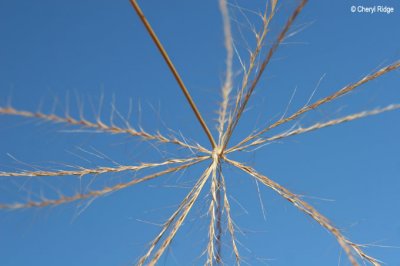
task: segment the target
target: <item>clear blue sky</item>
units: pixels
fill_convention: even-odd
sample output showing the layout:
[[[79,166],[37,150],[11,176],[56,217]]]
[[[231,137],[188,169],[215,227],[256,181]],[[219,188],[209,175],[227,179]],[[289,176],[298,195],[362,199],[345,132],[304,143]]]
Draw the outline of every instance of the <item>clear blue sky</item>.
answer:
[[[64,114],[67,100],[71,114],[79,115],[78,106],[83,106],[85,117],[93,119],[98,112],[100,95],[105,95],[101,116],[109,121],[112,100],[125,117],[132,99],[132,124],[141,126],[151,132],[160,131],[169,135],[169,128],[208,147],[207,140],[165,64],[127,1],[0,1],[0,102],[3,107],[11,99],[15,107],[34,111],[39,110]],[[399,110],[351,123],[306,134],[268,145],[254,152],[233,155],[298,194],[328,217],[355,243],[398,247],[368,247],[365,251],[391,265],[400,265],[400,171]],[[232,139],[233,143],[282,115],[295,87],[297,91],[287,113],[292,113],[305,104],[322,76],[324,77],[313,99],[324,97],[380,67],[400,59],[400,3],[394,0],[384,1],[326,1],[310,1],[292,29],[296,34],[286,40],[274,57]],[[88,202],[69,204],[53,208],[0,212],[0,265],[128,265],[134,263],[159,230],[159,225],[169,217],[206,165],[204,163],[183,173],[167,176]],[[316,223],[267,188],[259,187],[266,214],[264,221],[255,181],[238,171],[226,166],[225,171],[234,220],[243,233],[238,235],[239,249],[245,261],[252,265],[336,265],[349,265],[334,238]],[[157,145],[158,149],[125,136],[73,131],[71,127],[12,117],[0,117],[0,170],[8,171],[38,167],[67,168],[69,164],[90,167],[114,165],[112,160],[122,164],[162,160],[167,157],[185,157],[188,153],[170,146]],[[217,1],[152,1],[139,1],[144,11],[161,39],[215,136],[215,124],[221,86],[223,82],[225,54],[221,19]],[[130,174],[79,178],[74,177],[30,179],[22,178],[0,178],[0,202],[10,202],[56,197],[58,192],[70,195],[82,188],[99,188],[129,179]],[[399,72],[395,71],[364,86],[358,90],[305,116],[300,122],[304,126],[355,112],[400,102]],[[207,212],[209,198],[207,185],[185,224],[162,259],[160,265],[203,265],[209,219]],[[235,43],[244,61],[248,61],[247,46],[255,47],[249,24],[235,5],[248,8],[244,12],[252,24],[259,27],[260,21],[251,11],[262,12],[264,3],[244,1],[230,1]],[[266,43],[272,42],[298,1],[286,1],[279,4],[279,10]],[[359,14],[350,12],[350,6],[384,4],[395,8],[395,14]],[[229,266],[234,262],[227,233],[224,237],[223,257]],[[236,81],[240,80],[240,66],[236,57],[234,64]],[[289,124],[270,133],[278,133],[287,129]]]

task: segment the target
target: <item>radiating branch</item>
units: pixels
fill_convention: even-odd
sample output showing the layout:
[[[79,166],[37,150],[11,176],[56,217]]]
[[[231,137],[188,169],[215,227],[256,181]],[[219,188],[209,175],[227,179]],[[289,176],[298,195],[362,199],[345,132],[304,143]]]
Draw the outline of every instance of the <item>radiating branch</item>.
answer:
[[[211,173],[217,166],[215,161],[213,161],[210,166],[206,169],[202,175],[199,180],[198,186],[195,186],[193,192],[189,193],[192,195],[190,197],[184,205],[180,215],[175,222],[169,234],[155,254],[149,263],[149,265],[154,266],[158,261],[175,236],[177,232],[182,225],[201,192]]]
[[[0,107],[0,115],[10,115],[23,117],[30,118],[35,118],[41,120],[48,121],[54,123],[61,123],[66,124],[72,126],[76,126],[100,131],[113,134],[127,134],[134,137],[139,137],[144,140],[151,141],[157,141],[163,143],[172,143],[188,149],[197,150],[206,153],[210,153],[209,151],[198,144],[194,146],[186,143],[175,138],[168,138],[162,135],[161,133],[151,134],[141,129],[139,131],[135,129],[128,124],[126,128],[122,128],[115,125],[108,125],[103,122],[99,119],[95,122],[88,121],[88,120],[82,117],[78,119],[68,116],[59,116],[55,114],[47,114],[40,112],[34,112],[23,110],[16,109],[12,107]]]
[[[21,203],[5,204],[0,203],[0,209],[17,209],[46,207],[49,206],[56,206],[67,203],[80,200],[84,200],[89,198],[93,198],[105,195],[137,184],[146,181],[174,172],[176,172],[203,161],[208,158],[202,158],[190,162],[185,164],[174,167],[152,174],[146,176],[141,178],[134,179],[128,182],[124,183],[120,183],[116,185],[104,188],[100,190],[93,190],[87,193],[78,193],[72,196],[66,196],[62,195],[59,199],[45,199],[41,201],[29,201],[25,203]]]
[[[188,90],[185,85],[174,65],[168,55],[168,54],[161,43],[141,9],[136,0],[130,0],[131,3],[138,16],[144,25],[148,33],[157,47],[160,53],[165,61],[178,84],[181,90],[184,94],[197,119],[201,125],[207,136],[211,144],[212,148],[216,148],[216,144],[212,135],[210,131],[200,113]]]
[[[234,116],[233,120],[230,123],[226,132],[226,136],[224,139],[223,149],[224,151],[232,135],[233,131],[237,125],[242,114],[246,107],[248,102],[256,87],[260,79],[271,59],[274,54],[284,39],[286,35],[293,23],[305,6],[308,1],[306,0],[302,0],[290,17],[276,40],[273,44],[268,53],[266,57],[262,63],[259,70],[254,79],[249,86],[244,97],[243,101],[241,101],[238,109]]]
[[[223,198],[224,208],[226,212],[228,230],[231,236],[231,242],[233,251],[235,255],[237,265],[240,265],[240,260],[241,260],[238,249],[236,243],[235,231],[233,219],[232,219],[230,210],[230,205],[227,194],[227,189],[224,176],[222,172],[223,171],[220,171],[221,181],[221,185],[223,189]]]
[[[386,112],[395,110],[400,109],[400,104],[392,104],[383,108],[377,108],[372,110],[360,112],[343,117],[335,119],[325,122],[320,122],[308,127],[304,128],[300,128],[292,130],[267,138],[259,138],[249,144],[241,146],[227,150],[226,154],[227,153],[237,151],[244,150],[248,148],[261,145],[265,143],[274,141],[288,137],[301,134],[332,126],[366,117],[380,114]]]
[[[242,98],[249,83],[250,77],[256,65],[256,61],[264,45],[265,38],[269,30],[269,26],[271,21],[275,14],[275,10],[277,2],[277,0],[272,0],[270,10],[268,7],[268,2],[263,15],[262,18],[263,25],[261,31],[257,33],[255,33],[256,37],[256,47],[252,53],[251,51],[249,64],[247,68],[242,64],[244,73],[243,75],[241,87],[238,91],[236,97],[235,106],[233,112],[229,116],[228,125],[228,129],[233,122],[232,120],[234,115],[237,113],[241,102],[242,102]],[[227,136],[226,131],[223,135],[223,140],[220,140],[220,146],[226,141],[224,140]]]
[[[227,5],[227,0],[219,0],[219,4],[223,22],[223,27],[225,43],[226,55],[226,60],[225,62],[226,66],[225,81],[222,88],[222,100],[220,109],[219,113],[218,124],[218,130],[219,136],[218,141],[220,145],[223,133],[226,121],[226,116],[229,103],[230,95],[232,89],[233,83],[233,72],[232,68],[233,58],[233,44],[231,28],[229,12]]]
[[[353,266],[359,266],[357,260],[354,255],[356,254],[362,259],[370,263],[375,266],[381,266],[380,262],[374,258],[366,254],[361,248],[361,246],[354,243],[347,239],[340,231],[340,230],[333,225],[330,220],[321,214],[313,207],[303,200],[298,196],[282,186],[265,176],[259,173],[252,168],[235,161],[224,158],[227,162],[236,167],[247,173],[255,178],[266,186],[274,190],[281,196],[287,200],[297,208],[308,215],[331,233],[336,239],[339,244],[346,253],[348,258]]]
[[[200,185],[202,181],[202,178],[199,178],[195,185],[194,185],[192,189],[181,202],[177,209],[163,225],[162,229],[158,235],[153,240],[150,244],[148,249],[145,255],[144,255],[139,259],[138,266],[139,266],[143,265],[150,256],[152,252],[161,239],[165,234],[168,229],[169,229],[171,225],[175,220],[176,218],[181,212],[193,195]]]
[[[222,223],[223,207],[221,199],[221,193],[222,187],[220,169],[221,171],[221,165],[219,162],[218,167],[218,174],[216,177],[217,184],[216,189],[216,204],[217,202],[216,209],[216,233],[215,237],[216,243],[216,260],[217,264],[222,264],[222,233]]]
[[[331,102],[340,97],[354,90],[362,85],[379,77],[383,75],[399,68],[400,66],[400,61],[397,61],[394,63],[384,67],[373,73],[365,76],[358,81],[352,84],[346,86],[332,94],[317,101],[311,104],[305,106],[297,111],[289,117],[283,118],[277,121],[271,125],[258,132],[247,137],[235,146],[234,147],[242,146],[246,143],[255,139],[270,130],[278,126],[296,119],[300,116],[307,112],[315,109],[324,104]]]
[[[136,166],[128,166],[124,165],[116,167],[104,167],[90,168],[78,167],[78,170],[66,170],[46,171],[42,170],[38,171],[29,171],[25,170],[17,172],[6,172],[0,171],[0,177],[44,177],[67,176],[80,176],[80,177],[88,175],[98,175],[110,173],[116,173],[128,171],[131,172],[136,172],[148,168],[152,168],[171,164],[186,163],[199,160],[204,160],[211,157],[209,156],[200,156],[202,157],[197,157],[181,159],[177,158],[168,160],[158,163],[141,163]]]
[[[216,167],[211,174],[211,181],[210,192],[211,198],[208,212],[210,217],[210,220],[208,232],[207,258],[206,265],[212,266],[215,260],[219,264],[220,258],[218,252],[215,252],[216,248],[214,244],[216,240],[216,235],[215,231],[217,220],[217,214],[218,216],[217,209],[219,203],[217,199],[217,194],[218,184],[216,172]]]

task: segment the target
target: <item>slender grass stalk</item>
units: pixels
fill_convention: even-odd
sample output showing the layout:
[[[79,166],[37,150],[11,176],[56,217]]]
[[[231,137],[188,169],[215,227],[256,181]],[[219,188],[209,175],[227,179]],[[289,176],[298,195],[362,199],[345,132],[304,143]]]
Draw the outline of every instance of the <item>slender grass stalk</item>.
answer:
[[[63,204],[69,203],[75,201],[102,196],[137,184],[146,181],[174,172],[176,172],[184,169],[195,164],[205,160],[207,158],[201,158],[203,159],[198,159],[185,164],[170,168],[166,170],[152,174],[146,176],[141,178],[135,179],[125,183],[120,183],[116,185],[110,187],[106,187],[100,190],[93,190],[87,193],[77,193],[72,196],[63,196],[57,199],[44,200],[40,201],[31,201],[24,203],[0,204],[0,209],[15,209],[36,208],[40,208],[50,206],[57,206]]]
[[[373,73],[365,76],[363,78],[356,82],[347,86],[346,86],[332,94],[317,101],[309,105],[307,105],[300,109],[290,116],[286,118],[282,118],[271,125],[260,131],[247,137],[235,146],[234,147],[242,146],[246,143],[252,140],[274,128],[283,124],[294,120],[305,113],[315,109],[322,105],[330,102],[350,92],[364,84],[377,78],[394,70],[398,69],[400,66],[400,61],[397,61],[394,63],[384,67]]]
[[[252,53],[251,51],[250,57],[249,64],[247,68],[242,64],[244,74],[243,75],[241,87],[238,91],[236,97],[235,106],[232,112],[230,113],[228,123],[228,128],[233,122],[233,116],[238,112],[240,104],[241,104],[243,96],[248,85],[250,77],[254,70],[256,65],[256,61],[264,45],[265,39],[269,30],[269,25],[275,14],[275,9],[277,4],[277,0],[272,0],[269,9],[268,2],[262,17],[263,26],[260,32],[255,34],[257,43],[256,42],[256,47]],[[226,131],[221,137],[220,146],[223,146],[223,143],[225,143]]]
[[[228,230],[231,236],[231,242],[234,254],[235,254],[236,262],[237,265],[240,265],[241,258],[236,244],[235,229],[233,220],[231,216],[231,211],[230,204],[228,199],[226,185],[224,176],[221,169],[220,173],[221,179],[221,185],[223,188],[223,196],[224,208],[226,212]]]
[[[156,264],[161,256],[169,245],[179,229],[182,225],[188,214],[191,209],[196,201],[205,184],[213,170],[217,167],[217,161],[213,160],[212,164],[207,168],[200,179],[201,180],[199,185],[194,192],[192,196],[187,203],[183,209],[181,214],[175,223],[170,233],[160,247],[151,260],[149,264],[152,266]]]
[[[212,266],[214,261],[219,262],[220,260],[219,255],[215,250],[216,248],[214,244],[216,240],[216,235],[215,231],[217,216],[217,210],[216,206],[220,203],[217,200],[217,189],[218,183],[216,175],[216,169],[213,169],[212,173],[211,174],[211,186],[210,191],[211,199],[208,212],[210,217],[210,221],[208,233],[208,237],[209,239],[207,247],[207,260],[205,264],[211,266]]]
[[[353,253],[355,253],[362,259],[367,261],[375,266],[379,266],[381,265],[379,261],[363,252],[360,246],[352,242],[345,237],[326,217],[321,214],[313,207],[304,201],[300,199],[300,197],[291,192],[287,189],[265,176],[257,172],[257,171],[250,167],[235,161],[224,158],[228,163],[236,167],[252,176],[265,185],[275,191],[281,196],[287,200],[297,208],[308,215],[331,233],[337,240],[339,244],[345,252],[349,260],[353,266],[358,266],[360,265],[355,257]]]
[[[257,139],[249,144],[240,146],[236,146],[226,151],[226,153],[248,149],[248,148],[258,146],[266,143],[296,135],[302,134],[321,129],[327,127],[334,126],[340,124],[367,117],[377,115],[382,113],[396,110],[400,109],[400,104],[392,104],[382,108],[378,108],[371,110],[364,111],[339,118],[335,119],[325,122],[319,122],[315,124],[305,128],[300,128],[292,130],[267,138],[261,138]]]
[[[218,145],[220,145],[224,131],[226,120],[227,111],[233,84],[233,72],[232,68],[233,62],[233,52],[232,33],[231,29],[230,18],[226,0],[219,0],[220,11],[222,16],[225,45],[226,53],[226,62],[225,60],[226,68],[226,74],[225,81],[221,89],[222,93],[222,98],[221,105],[219,113],[218,122],[218,130],[219,136],[218,141]]]
[[[191,190],[182,201],[176,210],[164,224],[161,231],[160,232],[154,239],[150,244],[148,249],[145,255],[141,257],[138,263],[140,266],[144,264],[148,259],[152,253],[152,252],[162,238],[173,223],[185,207],[190,199],[191,199],[197,190],[200,186],[202,182],[201,178],[198,179],[198,180]]]
[[[4,172],[0,171],[0,177],[43,177],[66,176],[78,176],[82,177],[88,175],[99,175],[109,173],[115,173],[128,171],[131,172],[136,172],[148,168],[152,168],[171,164],[184,163],[200,160],[205,160],[209,158],[209,156],[200,156],[202,157],[197,157],[185,159],[171,159],[158,163],[147,163],[143,162],[136,166],[127,166],[109,167],[87,168],[79,167],[79,170],[67,170],[45,171],[28,171],[24,170],[19,172]]]
[[[285,37],[290,28],[295,20],[301,12],[308,1],[306,0],[302,0],[289,18],[284,27],[280,33],[277,39],[272,46],[269,51],[266,57],[262,63],[258,72],[255,78],[251,83],[246,93],[243,101],[241,102],[239,107],[227,129],[226,133],[226,137],[224,137],[224,143],[222,147],[222,151],[224,151],[227,145],[235,127],[236,127],[242,114],[245,109],[250,98],[260,79],[271,59],[274,54]]]
[[[233,57],[234,53],[233,48],[232,32],[231,28],[229,11],[226,0],[219,0],[219,5],[222,18],[226,53],[226,58],[225,62],[226,66],[226,74],[225,81],[221,89],[222,95],[222,101],[221,101],[218,119],[218,149],[220,149],[222,139],[224,132],[229,102],[233,84]],[[208,260],[211,264],[214,257],[217,263],[221,262],[222,228],[221,222],[222,212],[221,204],[220,200],[221,196],[221,187],[220,173],[216,179],[216,170],[213,173],[211,193],[212,197],[210,205],[210,213],[211,217],[210,226],[209,239]],[[217,233],[215,234],[210,230],[214,230],[214,223],[213,218],[217,219],[215,223]],[[214,255],[214,247],[212,246],[214,242],[214,236],[216,240],[216,255]]]
[[[203,148],[200,144],[190,145],[176,138],[168,138],[164,136],[160,133],[155,134],[151,134],[142,129],[139,131],[135,129],[128,124],[126,128],[122,128],[115,125],[108,125],[101,121],[99,117],[96,122],[92,122],[86,119],[82,116],[78,119],[72,117],[68,115],[64,116],[59,116],[55,114],[47,114],[40,112],[34,112],[23,110],[16,109],[10,106],[11,107],[0,107],[0,115],[8,115],[24,117],[29,118],[34,118],[55,123],[61,123],[73,126],[83,127],[84,128],[96,130],[107,133],[116,134],[127,134],[134,137],[139,137],[144,140],[151,141],[157,141],[163,143],[169,143],[176,144],[182,147],[189,149],[196,150],[206,153],[210,153],[207,149]]]
[[[138,16],[144,25],[149,34],[168,66],[171,72],[179,85],[195,115],[197,119],[201,125],[209,140],[213,149],[216,147],[216,143],[210,131],[200,113],[188,90],[185,85],[174,65],[168,55],[168,54],[159,40],[156,34],[147,20],[136,0],[130,0],[131,3]]]

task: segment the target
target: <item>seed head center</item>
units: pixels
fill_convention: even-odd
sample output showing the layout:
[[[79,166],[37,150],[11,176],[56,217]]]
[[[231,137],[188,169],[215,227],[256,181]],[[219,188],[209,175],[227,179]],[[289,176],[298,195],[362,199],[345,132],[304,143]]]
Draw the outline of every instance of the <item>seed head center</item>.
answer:
[[[216,147],[215,147],[212,153],[212,156],[213,160],[218,161],[219,161],[219,160],[222,156],[222,147],[218,146]]]

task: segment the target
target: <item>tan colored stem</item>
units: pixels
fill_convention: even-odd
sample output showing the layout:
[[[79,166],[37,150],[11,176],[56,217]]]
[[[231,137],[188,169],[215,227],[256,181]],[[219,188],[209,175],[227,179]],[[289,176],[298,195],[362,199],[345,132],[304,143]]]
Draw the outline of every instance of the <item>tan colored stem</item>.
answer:
[[[102,196],[125,188],[135,185],[139,183],[153,179],[160,176],[164,175],[181,170],[200,162],[206,159],[200,159],[188,163],[183,165],[167,169],[163,171],[148,175],[142,178],[134,179],[130,182],[122,183],[109,187],[106,187],[100,190],[94,190],[84,194],[82,193],[78,193],[72,196],[62,196],[58,199],[38,201],[30,201],[26,203],[0,204],[0,209],[20,209],[27,208],[40,207],[55,206],[75,201],[87,199],[89,198]]]
[[[207,136],[211,144],[212,148],[216,148],[216,144],[212,135],[191,96],[179,74],[168,55],[168,54],[164,48],[150,24],[147,20],[136,0],[130,0],[133,7],[146,29],[164,59],[182,91],[185,96],[197,119],[201,125]]]
[[[221,142],[226,120],[226,116],[229,102],[229,97],[232,89],[233,83],[232,77],[233,77],[232,65],[233,61],[233,53],[232,34],[231,29],[230,18],[226,0],[219,0],[219,4],[223,22],[224,37],[225,41],[226,55],[226,75],[224,84],[222,88],[222,97],[221,108],[219,112],[218,124],[218,130],[219,136],[218,141],[219,145]]]
[[[150,245],[145,255],[142,256],[139,261],[137,265],[142,266],[150,256],[152,252],[161,239],[165,234],[168,229],[169,229],[171,225],[175,220],[176,218],[181,212],[186,205],[189,200],[190,199],[191,199],[195,192],[201,184],[202,180],[200,177],[199,179],[193,187],[192,189],[181,202],[177,209],[164,224],[160,232],[153,240],[150,244]]]
[[[214,243],[216,238],[215,230],[216,224],[216,219],[217,212],[216,205],[218,205],[216,193],[218,184],[217,183],[216,173],[216,169],[212,170],[211,177],[212,175],[210,192],[211,198],[210,204],[208,212],[210,216],[210,220],[208,234],[208,239],[209,237],[207,248],[207,260],[205,264],[205,265],[212,266],[214,261],[218,261],[219,260],[218,255],[215,251],[215,247]]]
[[[271,0],[271,7],[269,13],[268,4],[266,7],[263,16],[262,15],[263,26],[260,32],[256,34],[256,41],[257,41],[255,50],[251,53],[250,57],[250,61],[247,69],[243,66],[244,75],[243,75],[241,88],[239,89],[235,98],[236,99],[234,108],[233,113],[230,114],[228,122],[228,129],[230,128],[232,123],[233,123],[233,119],[232,115],[236,115],[238,111],[241,101],[242,103],[242,98],[249,83],[250,76],[253,72],[256,65],[256,61],[264,45],[264,41],[267,34],[269,30],[269,25],[275,14],[275,10],[277,2],[277,0]],[[227,137],[227,132],[224,132],[223,136],[219,143],[222,145]],[[267,17],[268,12],[269,14]]]
[[[80,167],[80,170],[68,170],[46,171],[32,171],[10,172],[0,172],[0,176],[5,177],[39,177],[62,176],[76,176],[95,175],[99,175],[109,173],[115,173],[127,171],[133,171],[135,172],[143,169],[156,167],[170,164],[185,163],[197,160],[199,159],[204,160],[210,157],[208,156],[203,156],[201,157],[197,157],[185,159],[171,159],[163,162],[157,163],[142,163],[136,166],[128,166],[108,167],[104,167],[92,168],[92,169]]]
[[[297,208],[308,215],[331,233],[336,239],[339,244],[345,252],[349,260],[353,266],[359,266],[359,264],[353,253],[357,254],[359,257],[375,266],[380,266],[379,261],[363,252],[360,246],[352,242],[345,237],[330,221],[330,220],[321,214],[313,207],[306,202],[300,199],[300,197],[290,191],[267,177],[257,172],[252,168],[235,161],[224,158],[227,162],[252,176],[265,185],[275,191],[280,195],[287,200]]]
[[[278,37],[270,49],[266,57],[262,63],[259,70],[246,93],[244,100],[240,104],[240,106],[233,120],[229,125],[226,133],[226,137],[223,144],[222,149],[224,151],[234,130],[237,125],[242,114],[245,109],[250,98],[260,79],[271,59],[274,54],[285,37],[288,31],[297,17],[303,9],[306,4],[309,0],[302,0],[290,17],[283,28]]]
[[[169,235],[168,236],[161,245],[161,246],[155,254],[151,261],[149,263],[150,266],[154,266],[158,261],[159,259],[166,249],[170,244],[177,232],[182,225],[189,212],[193,206],[201,192],[205,184],[213,170],[213,169],[217,167],[216,163],[214,160],[213,162],[205,171],[200,179],[201,180],[198,187],[195,190],[195,191],[190,199],[189,199],[177,221],[175,223]]]
[[[223,196],[224,208],[226,212],[227,220],[228,230],[231,236],[231,239],[233,251],[235,255],[237,265],[240,265],[240,257],[238,249],[236,243],[235,230],[233,220],[231,216],[230,208],[230,204],[227,195],[227,190],[224,176],[222,172],[223,171],[220,172],[221,178],[221,183],[223,190]]]
[[[363,78],[356,82],[347,86],[346,86],[332,94],[315,102],[300,109],[289,117],[280,119],[271,125],[256,133],[249,136],[233,147],[235,148],[243,145],[251,141],[270,130],[278,126],[288,122],[294,120],[303,114],[307,112],[315,109],[324,104],[332,101],[352,91],[358,87],[383,75],[400,67],[400,60],[394,63],[384,67],[373,73],[363,77]]]
[[[127,134],[135,137],[139,137],[145,140],[154,141],[158,141],[162,143],[171,143],[176,144],[189,149],[198,150],[207,153],[211,153],[206,149],[199,145],[193,146],[183,142],[175,138],[171,139],[164,136],[159,133],[155,134],[151,134],[147,132],[142,129],[139,131],[131,127],[124,128],[118,127],[114,125],[107,125],[100,120],[93,122],[87,120],[82,117],[79,120],[69,116],[64,117],[53,114],[47,114],[40,112],[32,112],[24,110],[19,110],[12,107],[0,107],[0,115],[11,115],[29,118],[34,118],[43,120],[48,121],[54,123],[62,123],[73,126],[78,126],[82,127],[101,131],[113,134]]]
[[[300,128],[279,134],[269,138],[260,138],[246,145],[240,146],[236,148],[229,149],[226,153],[230,153],[230,152],[243,150],[252,147],[264,144],[265,143],[274,141],[288,137],[292,136],[306,133],[312,131],[344,123],[363,118],[370,116],[377,115],[386,112],[395,110],[400,109],[400,104],[392,104],[383,108],[378,108],[349,115],[341,118],[335,119],[325,122],[320,122],[308,127],[304,128]]]

